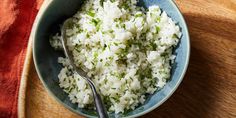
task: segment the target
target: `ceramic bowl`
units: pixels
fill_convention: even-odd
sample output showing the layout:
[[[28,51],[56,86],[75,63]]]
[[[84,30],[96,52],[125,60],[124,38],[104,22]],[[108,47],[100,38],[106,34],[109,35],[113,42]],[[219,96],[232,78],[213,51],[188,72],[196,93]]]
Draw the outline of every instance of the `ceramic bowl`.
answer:
[[[47,90],[56,100],[62,104],[67,108],[74,112],[87,117],[97,117],[96,112],[93,110],[78,108],[77,104],[72,104],[68,96],[59,86],[58,75],[62,66],[56,62],[59,56],[64,56],[62,52],[56,51],[50,46],[49,41],[49,36],[56,32],[60,29],[59,24],[62,24],[64,20],[72,16],[78,11],[82,4],[81,0],[48,0],[43,6],[40,10],[38,15],[36,18],[31,35],[33,39],[33,56],[36,69],[40,79]],[[181,82],[183,78],[187,68],[189,60],[190,50],[190,44],[188,30],[184,19],[176,5],[172,0],[140,0],[138,5],[142,6],[146,8],[152,5],[159,5],[162,10],[166,11],[169,16],[175,21],[176,21],[181,28],[183,35],[178,46],[177,47],[174,52],[177,56],[175,62],[172,66],[171,75],[171,80],[161,90],[156,92],[152,95],[148,96],[148,98],[144,104],[137,107],[136,109],[123,114],[117,114],[111,113],[109,117],[137,117],[149,112],[153,110],[159,106],[169,98],[174,92]]]

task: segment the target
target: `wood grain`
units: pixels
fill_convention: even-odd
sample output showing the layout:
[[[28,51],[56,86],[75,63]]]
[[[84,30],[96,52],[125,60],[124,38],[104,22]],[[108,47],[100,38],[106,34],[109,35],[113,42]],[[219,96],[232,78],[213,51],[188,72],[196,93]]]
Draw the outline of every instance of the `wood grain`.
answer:
[[[189,67],[186,75],[183,81],[175,93],[162,105],[153,111],[143,116],[143,118],[156,117],[164,118],[163,117],[171,118],[173,117],[190,118],[194,117],[199,118],[232,118],[236,117],[236,0],[176,0],[176,2],[183,14],[186,20],[189,29],[191,40],[191,54]],[[56,118],[61,117],[76,118],[81,117],[71,112],[58,103],[45,91],[35,71],[33,64],[31,64],[28,80],[28,84],[26,98],[26,116],[29,118]]]
[[[72,113],[67,109],[60,104],[45,91],[45,89],[36,75],[36,72],[33,66],[31,66],[29,75],[30,79],[28,81],[29,85],[28,86],[28,90],[26,94],[27,96],[26,113],[26,117],[29,118],[49,118],[47,117],[54,118],[76,118],[77,116],[76,114]],[[32,61],[32,65],[33,65],[33,63]]]

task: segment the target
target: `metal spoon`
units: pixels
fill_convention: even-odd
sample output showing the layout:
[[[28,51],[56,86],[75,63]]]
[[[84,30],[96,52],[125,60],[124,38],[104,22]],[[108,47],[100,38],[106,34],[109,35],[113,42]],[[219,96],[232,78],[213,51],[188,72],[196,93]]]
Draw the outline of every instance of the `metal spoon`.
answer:
[[[96,110],[98,114],[99,117],[102,118],[108,118],[108,115],[103,103],[101,97],[98,93],[94,84],[89,77],[88,77],[86,72],[85,72],[80,68],[76,66],[73,59],[73,55],[71,53],[68,49],[67,45],[66,44],[67,40],[66,40],[67,38],[66,33],[66,29],[68,29],[73,21],[73,20],[74,19],[70,18],[66,20],[63,25],[62,28],[61,33],[62,31],[62,40],[61,40],[65,54],[73,68],[81,77],[87,81],[93,93],[94,100],[95,102]]]

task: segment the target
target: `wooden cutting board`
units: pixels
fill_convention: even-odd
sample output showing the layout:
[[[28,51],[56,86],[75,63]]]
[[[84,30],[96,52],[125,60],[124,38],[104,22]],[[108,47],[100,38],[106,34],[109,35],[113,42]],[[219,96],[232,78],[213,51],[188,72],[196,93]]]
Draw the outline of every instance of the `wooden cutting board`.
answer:
[[[189,67],[186,75],[183,81],[175,93],[162,105],[153,111],[143,116],[148,118],[151,117],[177,117],[190,118],[194,117],[199,118],[213,118],[218,117],[225,118],[236,117],[236,0],[176,0],[176,2],[183,14],[187,22],[189,29],[191,40],[191,57]],[[32,47],[31,49],[32,38],[30,40],[25,65],[20,88],[18,110],[19,118],[74,118],[83,117],[73,113],[54,100],[47,92],[38,78],[32,59]],[[43,8],[47,1],[46,0],[42,7]]]

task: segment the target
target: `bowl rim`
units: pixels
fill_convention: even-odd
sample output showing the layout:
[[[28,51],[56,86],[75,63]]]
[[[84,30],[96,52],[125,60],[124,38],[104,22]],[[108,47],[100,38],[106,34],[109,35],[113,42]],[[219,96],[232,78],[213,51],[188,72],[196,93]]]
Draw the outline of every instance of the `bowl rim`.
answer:
[[[32,43],[34,44],[32,45],[33,51],[33,59],[36,71],[39,77],[39,78],[43,84],[43,85],[46,89],[46,90],[49,94],[51,96],[57,101],[65,107],[71,111],[77,114],[87,117],[94,117],[76,110],[75,110],[63,102],[52,93],[43,79],[40,73],[40,71],[38,65],[35,63],[37,62],[35,48],[34,48],[36,44],[35,43],[35,39],[37,28],[38,30],[39,23],[42,19],[43,14],[44,14],[48,7],[52,4],[54,0],[47,0],[49,1],[44,1],[35,19],[31,32],[30,37],[34,38],[33,39]],[[177,5],[173,0],[169,0],[170,4],[176,9],[178,14],[180,18],[183,22],[183,27],[187,30],[185,30],[187,42],[187,49],[186,47],[187,52],[186,57],[186,61],[184,65],[184,68],[182,72],[180,77],[173,88],[169,93],[168,95],[164,97],[161,101],[146,110],[145,110],[133,115],[127,116],[124,118],[136,117],[141,116],[148,113],[152,111],[161,105],[168,99],[169,99],[176,90],[182,81],[187,70],[189,62],[190,56],[190,40],[189,31],[185,20]]]

